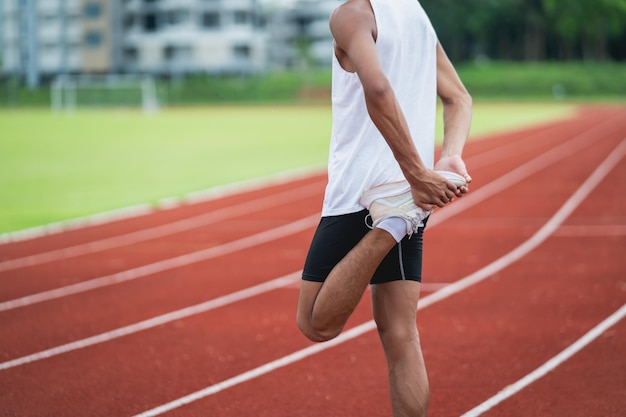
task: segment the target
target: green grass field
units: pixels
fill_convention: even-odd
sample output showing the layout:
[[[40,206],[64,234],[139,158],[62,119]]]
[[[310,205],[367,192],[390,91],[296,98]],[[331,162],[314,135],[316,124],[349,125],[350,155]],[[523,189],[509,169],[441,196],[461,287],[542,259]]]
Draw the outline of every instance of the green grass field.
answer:
[[[325,106],[258,106],[208,107],[169,109],[148,117],[137,111],[83,111],[72,114],[53,114],[47,110],[5,110],[0,112],[0,233],[22,229],[147,202],[153,203],[165,197],[180,196],[190,192],[303,167],[323,167],[326,161],[331,120],[329,107]],[[571,115],[575,110],[575,105],[559,103],[475,103],[472,138],[495,132],[513,129]]]

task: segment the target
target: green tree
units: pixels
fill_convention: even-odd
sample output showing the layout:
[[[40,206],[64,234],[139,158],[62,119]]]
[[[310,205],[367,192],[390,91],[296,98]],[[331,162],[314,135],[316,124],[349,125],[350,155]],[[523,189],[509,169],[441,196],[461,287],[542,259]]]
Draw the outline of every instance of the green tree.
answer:
[[[626,53],[621,52],[626,44],[626,0],[419,0],[431,19],[440,39],[451,57],[455,61],[472,59],[481,55],[496,59],[533,61],[548,59],[608,59],[611,55],[626,59]]]
[[[565,0],[543,0],[546,13],[553,25],[556,32],[562,39],[562,58],[570,58],[573,54],[577,44],[581,46],[582,56],[586,59],[606,59],[608,55],[608,38],[617,37],[626,33],[626,0],[579,0],[575,1]]]

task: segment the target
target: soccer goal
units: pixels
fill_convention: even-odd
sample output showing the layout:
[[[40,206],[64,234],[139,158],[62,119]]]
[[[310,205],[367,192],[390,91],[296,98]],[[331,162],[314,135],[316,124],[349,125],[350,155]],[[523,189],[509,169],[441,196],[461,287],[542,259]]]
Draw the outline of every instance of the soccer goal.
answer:
[[[83,75],[79,76],[61,76],[55,79],[51,86],[51,107],[53,111],[72,111],[82,108],[114,108],[118,107],[133,108],[142,108],[145,113],[153,113],[159,109],[159,102],[155,80],[150,76],[110,75],[102,76]]]

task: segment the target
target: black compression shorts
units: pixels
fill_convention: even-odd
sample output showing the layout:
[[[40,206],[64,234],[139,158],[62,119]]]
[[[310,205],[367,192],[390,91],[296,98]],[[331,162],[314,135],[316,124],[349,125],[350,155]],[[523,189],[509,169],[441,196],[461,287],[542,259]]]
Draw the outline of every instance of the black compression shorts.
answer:
[[[368,211],[364,210],[359,212],[346,215],[323,217],[320,222],[313,238],[306,260],[302,279],[308,281],[323,282],[333,268],[365,235],[370,230],[365,221]],[[412,280],[421,282],[422,264],[422,242],[424,226],[410,237],[406,237],[391,250],[379,266],[370,283],[375,284],[399,280]]]

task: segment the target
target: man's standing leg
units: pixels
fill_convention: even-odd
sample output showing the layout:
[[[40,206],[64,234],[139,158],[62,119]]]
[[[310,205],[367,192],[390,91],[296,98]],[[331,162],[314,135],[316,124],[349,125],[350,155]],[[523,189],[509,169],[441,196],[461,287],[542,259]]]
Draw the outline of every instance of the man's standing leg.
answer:
[[[420,283],[416,281],[404,280],[372,285],[371,289],[374,316],[387,361],[392,407],[394,417],[409,417],[425,416],[429,400],[429,387],[416,322],[417,305],[420,292]]]

